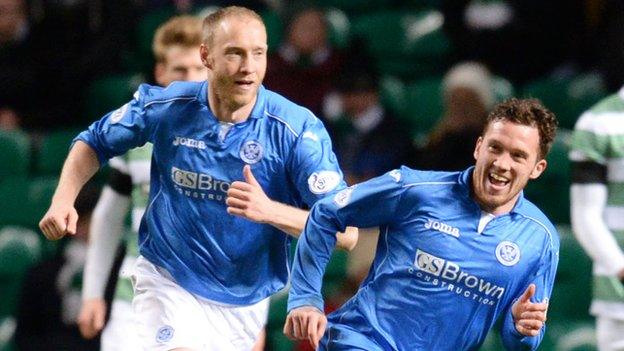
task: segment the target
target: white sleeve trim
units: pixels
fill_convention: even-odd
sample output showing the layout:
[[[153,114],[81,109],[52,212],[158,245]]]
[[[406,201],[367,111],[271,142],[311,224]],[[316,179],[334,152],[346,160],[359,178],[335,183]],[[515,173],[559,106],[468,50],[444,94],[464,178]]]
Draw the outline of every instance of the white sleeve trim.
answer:
[[[607,201],[607,186],[603,184],[573,184],[571,188],[571,219],[573,232],[582,247],[592,259],[596,265],[595,269],[600,271],[608,275],[617,275],[620,271],[624,269],[624,254],[618,244],[610,230],[608,228],[604,219],[604,212]]]
[[[82,293],[83,300],[97,298],[103,298],[104,292],[111,268],[113,264],[116,250],[122,238],[125,217],[129,208],[130,202],[130,198],[116,192],[108,186],[105,186],[92,215],[90,227],[90,237],[84,273],[84,281]]]

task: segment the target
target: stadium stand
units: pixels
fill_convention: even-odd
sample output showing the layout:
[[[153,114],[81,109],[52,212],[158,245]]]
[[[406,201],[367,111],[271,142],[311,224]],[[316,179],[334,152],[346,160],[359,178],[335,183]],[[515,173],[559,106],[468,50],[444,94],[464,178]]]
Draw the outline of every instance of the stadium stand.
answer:
[[[9,177],[18,177],[26,175],[28,173],[31,159],[30,140],[27,134],[21,131],[0,131],[0,180]]]

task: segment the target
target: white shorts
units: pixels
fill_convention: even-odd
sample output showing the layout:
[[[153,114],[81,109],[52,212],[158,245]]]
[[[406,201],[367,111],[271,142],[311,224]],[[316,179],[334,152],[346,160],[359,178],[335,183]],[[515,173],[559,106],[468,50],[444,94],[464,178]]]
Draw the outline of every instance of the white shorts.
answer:
[[[154,265],[142,256],[137,259],[133,277],[134,293],[133,306],[138,324],[138,334],[143,350],[162,351],[178,348],[188,348],[198,351],[210,350],[229,351],[242,351],[251,349],[267,321],[269,298],[252,305],[243,306],[223,304],[205,299],[189,292],[179,286],[165,270]]]
[[[137,325],[137,321],[131,303],[123,300],[114,300],[112,305],[111,316],[105,328],[102,333],[101,340],[101,351],[116,351],[139,350],[140,341],[138,337],[136,329]]]

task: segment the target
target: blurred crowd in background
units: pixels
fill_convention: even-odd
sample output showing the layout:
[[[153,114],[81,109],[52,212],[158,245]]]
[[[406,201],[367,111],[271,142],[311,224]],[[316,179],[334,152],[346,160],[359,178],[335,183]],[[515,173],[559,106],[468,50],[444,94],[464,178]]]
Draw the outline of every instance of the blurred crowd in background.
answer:
[[[559,117],[561,128],[550,155],[547,173],[528,187],[525,194],[559,226],[562,241],[561,261],[549,319],[551,326],[542,349],[564,350],[568,347],[592,347],[592,320],[589,314],[591,263],[570,234],[569,201],[570,170],[567,156],[570,132],[582,112],[624,84],[624,2],[617,0],[333,0],[304,1],[274,0],[259,1],[119,0],[0,0],[0,350],[96,350],[98,341],[82,341],[74,323],[80,303],[80,277],[88,234],[88,218],[104,176],[99,176],[85,192],[80,208],[86,222],[84,233],[57,243],[45,242],[36,225],[48,204],[67,150],[73,137],[90,123],[127,102],[140,83],[154,83],[151,44],[156,27],[176,14],[204,15],[218,6],[239,5],[257,10],[266,22],[270,51],[265,86],[312,110],[327,126],[348,184],[353,184],[378,176],[403,164],[420,169],[461,170],[473,164],[473,149],[489,110],[495,103],[511,96],[538,98]],[[329,311],[350,297],[367,271],[377,239],[374,229],[360,233],[360,241],[353,253],[336,252],[325,277]],[[267,328],[267,350],[305,350],[308,345],[292,343],[280,334],[285,314],[285,294],[274,297]],[[502,348],[494,335],[483,348],[494,350]]]

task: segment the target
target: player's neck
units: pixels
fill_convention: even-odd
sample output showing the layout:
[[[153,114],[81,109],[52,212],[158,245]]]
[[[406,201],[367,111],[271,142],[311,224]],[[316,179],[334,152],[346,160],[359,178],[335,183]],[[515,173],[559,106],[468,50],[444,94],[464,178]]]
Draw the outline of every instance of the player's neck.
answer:
[[[245,105],[241,106],[236,104],[232,101],[230,101],[221,97],[215,93],[209,93],[208,98],[209,106],[212,112],[217,118],[219,121],[237,124],[246,121],[249,117],[257,99],[257,94],[254,99]]]

